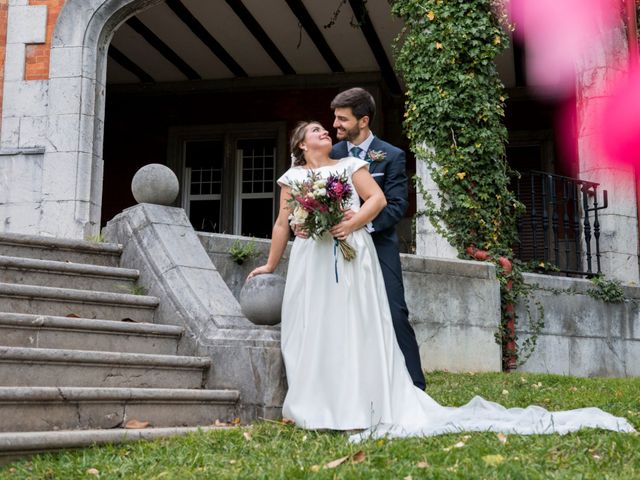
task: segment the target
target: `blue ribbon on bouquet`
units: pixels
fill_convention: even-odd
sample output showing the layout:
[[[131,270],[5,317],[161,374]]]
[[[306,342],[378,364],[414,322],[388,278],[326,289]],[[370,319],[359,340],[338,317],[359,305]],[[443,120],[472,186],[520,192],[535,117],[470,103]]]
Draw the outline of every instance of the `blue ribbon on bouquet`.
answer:
[[[336,283],[338,283],[338,278],[337,253],[337,248],[339,244],[339,243],[338,239],[334,238],[334,246],[333,250],[334,258],[334,269],[335,273]]]

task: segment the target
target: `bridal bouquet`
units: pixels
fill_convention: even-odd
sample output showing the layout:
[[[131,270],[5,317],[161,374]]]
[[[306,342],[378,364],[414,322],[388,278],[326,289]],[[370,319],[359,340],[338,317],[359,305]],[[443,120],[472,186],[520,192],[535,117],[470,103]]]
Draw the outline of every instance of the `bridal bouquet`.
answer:
[[[319,237],[341,221],[344,215],[342,210],[347,207],[353,191],[346,175],[330,174],[326,179],[311,170],[305,180],[292,182],[290,187],[292,196],[289,202],[293,213],[289,217],[291,225],[299,225],[307,232],[310,238],[314,239]],[[345,240],[335,240],[345,260],[349,261],[355,258],[356,252],[352,246]]]

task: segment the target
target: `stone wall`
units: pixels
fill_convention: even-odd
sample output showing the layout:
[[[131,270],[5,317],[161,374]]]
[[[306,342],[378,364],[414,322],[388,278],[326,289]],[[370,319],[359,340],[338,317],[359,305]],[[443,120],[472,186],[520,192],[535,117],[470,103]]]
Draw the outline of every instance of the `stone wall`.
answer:
[[[536,301],[543,305],[545,326],[537,339],[537,346],[532,355],[520,369],[521,371],[581,376],[640,376],[640,287],[624,287],[625,299],[624,303],[607,303],[592,297],[588,292],[594,288],[594,284],[588,280],[525,273],[525,282],[533,287],[529,309],[535,321],[538,316]],[[521,342],[531,334],[531,321],[527,317],[526,306],[523,301],[517,308],[519,319],[517,334]]]
[[[410,319],[417,335],[424,370],[445,370],[453,372],[482,371],[499,371],[501,367],[501,350],[495,341],[500,315],[499,287],[493,265],[481,262],[402,255],[402,261],[407,301],[410,311]],[[543,305],[545,326],[539,336],[535,351],[518,371],[584,376],[617,376],[640,375],[640,287],[624,287],[626,299],[624,303],[613,304],[592,298],[587,292],[595,286],[590,281],[549,275],[525,274],[525,282],[534,287],[528,303],[535,321],[538,301]],[[247,275],[253,268],[265,262],[269,247],[269,240],[254,240],[257,256],[240,265],[235,264],[227,251],[235,241],[245,243],[251,239],[227,235],[198,233],[200,240],[219,273],[237,298]],[[517,307],[519,322],[517,333],[521,344],[531,333],[531,320],[524,300]],[[288,249],[276,273],[286,276]]]
[[[499,371],[501,367],[501,350],[493,338],[498,326],[500,310],[499,289],[494,266],[486,263],[457,260],[447,260],[409,255],[402,255],[402,260],[407,302],[410,312],[410,319],[415,329],[420,349],[423,366],[426,370],[473,371]],[[249,238],[198,232],[200,239],[216,268],[235,296],[238,297],[247,274],[255,267],[266,262],[270,241],[254,239],[257,256],[238,266],[228,252],[234,242],[247,243]],[[276,273],[286,276],[288,249]]]

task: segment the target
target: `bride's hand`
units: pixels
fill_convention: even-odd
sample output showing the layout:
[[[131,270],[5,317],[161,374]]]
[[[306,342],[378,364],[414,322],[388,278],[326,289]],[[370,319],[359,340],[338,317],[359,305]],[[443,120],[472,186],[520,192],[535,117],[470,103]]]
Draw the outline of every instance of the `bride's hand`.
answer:
[[[274,271],[267,266],[268,265],[264,265],[254,269],[254,270],[249,273],[246,280],[248,280],[252,278],[257,275],[271,273]]]
[[[301,225],[293,224],[291,227],[295,236],[303,239],[307,239],[308,237],[308,233]]]

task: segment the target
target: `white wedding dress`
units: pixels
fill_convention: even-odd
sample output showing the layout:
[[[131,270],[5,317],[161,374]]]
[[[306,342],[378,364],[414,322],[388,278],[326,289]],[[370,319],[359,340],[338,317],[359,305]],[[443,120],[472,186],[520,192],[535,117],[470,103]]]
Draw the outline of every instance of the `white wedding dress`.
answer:
[[[339,251],[334,258],[334,242],[329,233],[317,240],[296,238],[291,251],[282,310],[282,348],[289,388],[283,407],[283,417],[293,420],[298,426],[309,429],[365,430],[349,439],[356,441],[372,436],[406,437],[427,436],[464,431],[487,431],[524,434],[567,433],[587,426],[631,433],[634,429],[625,419],[616,417],[594,407],[561,412],[550,412],[538,406],[508,409],[477,396],[463,407],[446,407],[439,404],[413,384],[396,340],[380,267],[370,234],[363,228],[349,236],[348,241],[357,251],[357,257],[350,262],[345,261]],[[315,171],[327,176],[331,173],[346,171],[350,178],[354,171],[368,165],[364,161],[349,157]],[[306,178],[309,170],[301,167],[292,167],[277,181],[283,185]],[[359,197],[353,194],[352,209],[359,209]]]

